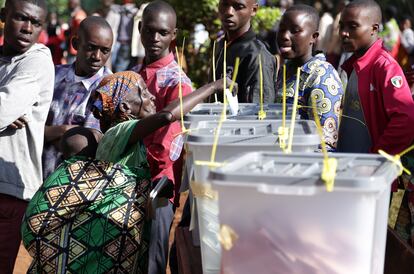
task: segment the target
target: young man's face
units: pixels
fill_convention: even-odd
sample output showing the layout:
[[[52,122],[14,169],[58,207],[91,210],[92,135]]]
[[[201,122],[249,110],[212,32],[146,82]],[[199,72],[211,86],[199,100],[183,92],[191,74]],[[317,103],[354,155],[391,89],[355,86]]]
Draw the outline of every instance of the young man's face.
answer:
[[[166,12],[159,12],[156,16],[148,14],[143,19],[140,23],[141,40],[144,47],[147,60],[153,62],[166,56],[169,54],[169,47],[171,43],[176,37],[176,33],[175,20],[174,15]]]
[[[302,12],[296,11],[289,11],[282,16],[277,37],[277,41],[281,54],[284,59],[304,59],[301,61],[307,61],[312,55],[312,47],[319,35],[315,29],[316,27],[312,22],[310,16]]]
[[[344,51],[349,52],[363,52],[367,50],[376,40],[379,26],[373,22],[370,16],[369,11],[361,8],[355,7],[348,7],[343,10],[341,14],[341,18],[339,24],[339,33],[342,40],[342,46]]]
[[[3,22],[5,22],[4,31],[4,46],[3,53],[7,55],[14,55],[21,54],[27,51],[33,44],[37,42],[39,36],[46,17],[46,12],[40,7],[34,4],[24,1],[13,1],[15,2],[6,8],[2,9],[1,17]]]
[[[247,31],[250,24],[251,17],[255,15],[257,10],[258,6],[255,0],[220,0],[219,5],[219,17],[222,23],[224,30],[229,33],[237,33],[241,28],[243,31]]]
[[[75,67],[75,71],[78,76],[87,76],[91,77],[95,74],[104,66],[110,55],[113,39],[113,35],[111,29],[96,26],[94,27],[90,27],[90,30],[84,30],[79,32],[79,36],[74,38],[72,42],[74,47],[77,51]]]

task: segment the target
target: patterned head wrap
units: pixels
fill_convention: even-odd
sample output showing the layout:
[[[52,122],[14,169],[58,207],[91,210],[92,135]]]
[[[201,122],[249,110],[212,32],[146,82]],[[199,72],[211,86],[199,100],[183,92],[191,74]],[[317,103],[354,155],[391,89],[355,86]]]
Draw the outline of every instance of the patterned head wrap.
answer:
[[[129,119],[129,117],[119,111],[119,106],[128,94],[132,92],[140,92],[144,87],[140,86],[144,83],[140,75],[132,71],[124,71],[109,75],[103,78],[96,90],[93,107],[95,116],[101,120],[101,127],[103,122],[106,126],[112,126]]]

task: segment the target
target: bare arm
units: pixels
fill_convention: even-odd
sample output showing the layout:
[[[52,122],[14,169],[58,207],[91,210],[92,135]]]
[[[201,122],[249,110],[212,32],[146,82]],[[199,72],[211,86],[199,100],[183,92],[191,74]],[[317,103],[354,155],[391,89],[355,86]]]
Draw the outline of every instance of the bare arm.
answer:
[[[176,99],[159,112],[153,115],[144,118],[139,121],[136,125],[129,139],[128,144],[134,144],[140,140],[144,139],[144,138],[158,129],[180,119],[181,112],[180,109],[180,103],[179,99]],[[199,103],[200,103],[209,96],[217,92],[223,92],[223,78],[217,81],[206,85],[183,97],[183,111],[185,115],[187,113]],[[229,87],[231,83],[231,80],[227,80],[227,87]],[[237,84],[235,84],[235,89],[237,89]]]
[[[60,141],[61,138],[66,131],[72,128],[78,126],[76,125],[61,125],[59,126],[45,126],[45,132],[44,134],[45,142],[48,143],[55,141]]]

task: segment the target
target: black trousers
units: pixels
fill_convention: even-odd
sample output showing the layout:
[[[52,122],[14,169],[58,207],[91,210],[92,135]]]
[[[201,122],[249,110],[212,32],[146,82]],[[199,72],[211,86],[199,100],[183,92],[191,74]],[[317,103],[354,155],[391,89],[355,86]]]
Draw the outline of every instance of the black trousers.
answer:
[[[173,221],[174,215],[174,210],[173,205],[169,202],[167,206],[161,207],[156,209],[156,218],[152,221],[151,226],[149,253],[149,257],[148,274],[165,274],[168,260],[169,236],[171,226]]]

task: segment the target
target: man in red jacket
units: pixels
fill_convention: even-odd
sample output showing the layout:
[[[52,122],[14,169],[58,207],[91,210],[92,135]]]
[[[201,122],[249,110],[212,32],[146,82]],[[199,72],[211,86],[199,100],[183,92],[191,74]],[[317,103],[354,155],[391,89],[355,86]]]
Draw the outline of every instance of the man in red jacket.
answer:
[[[342,152],[376,153],[381,149],[391,154],[396,154],[401,152],[413,143],[414,137],[414,104],[408,84],[401,68],[397,63],[382,46],[382,40],[378,36],[382,16],[380,6],[373,0],[356,0],[347,5],[342,12],[340,23],[340,33],[344,50],[355,53],[342,66],[348,77],[348,82],[343,103],[343,114],[340,125],[337,151]]]
[[[401,68],[398,64],[382,46],[382,40],[378,39],[378,33],[381,21],[381,10],[377,3],[371,0],[355,0],[346,6],[341,15],[340,26],[340,33],[345,51],[355,53],[342,66],[349,79],[343,102],[343,114],[340,124],[337,151],[342,152],[376,153],[381,149],[390,154],[398,154],[411,145],[414,138],[414,105],[409,86]],[[401,219],[398,217],[395,228],[401,238],[410,243],[414,243],[414,184],[403,178],[405,192],[399,215],[407,217]],[[393,191],[397,191],[397,183],[393,183]]]
[[[144,63],[131,69],[141,74],[151,94],[155,97],[156,110],[159,111],[179,97],[179,91],[180,77],[183,97],[193,91],[191,81],[181,69],[175,60],[173,54],[170,50],[171,44],[175,41],[177,31],[176,24],[177,20],[175,10],[166,2],[159,0],[151,2],[144,10],[139,26],[141,35],[141,40],[145,50],[145,56]],[[169,125],[159,129],[144,139],[147,150],[147,157],[150,168],[152,180],[156,181],[164,176],[174,183],[174,197],[168,205],[158,208],[156,212],[156,218],[151,225],[151,237],[149,251],[149,261],[148,274],[155,274],[166,273],[168,257],[169,232],[174,216],[174,207],[178,206],[183,160],[182,150],[183,146],[183,137],[180,133],[182,131],[179,120]]]

